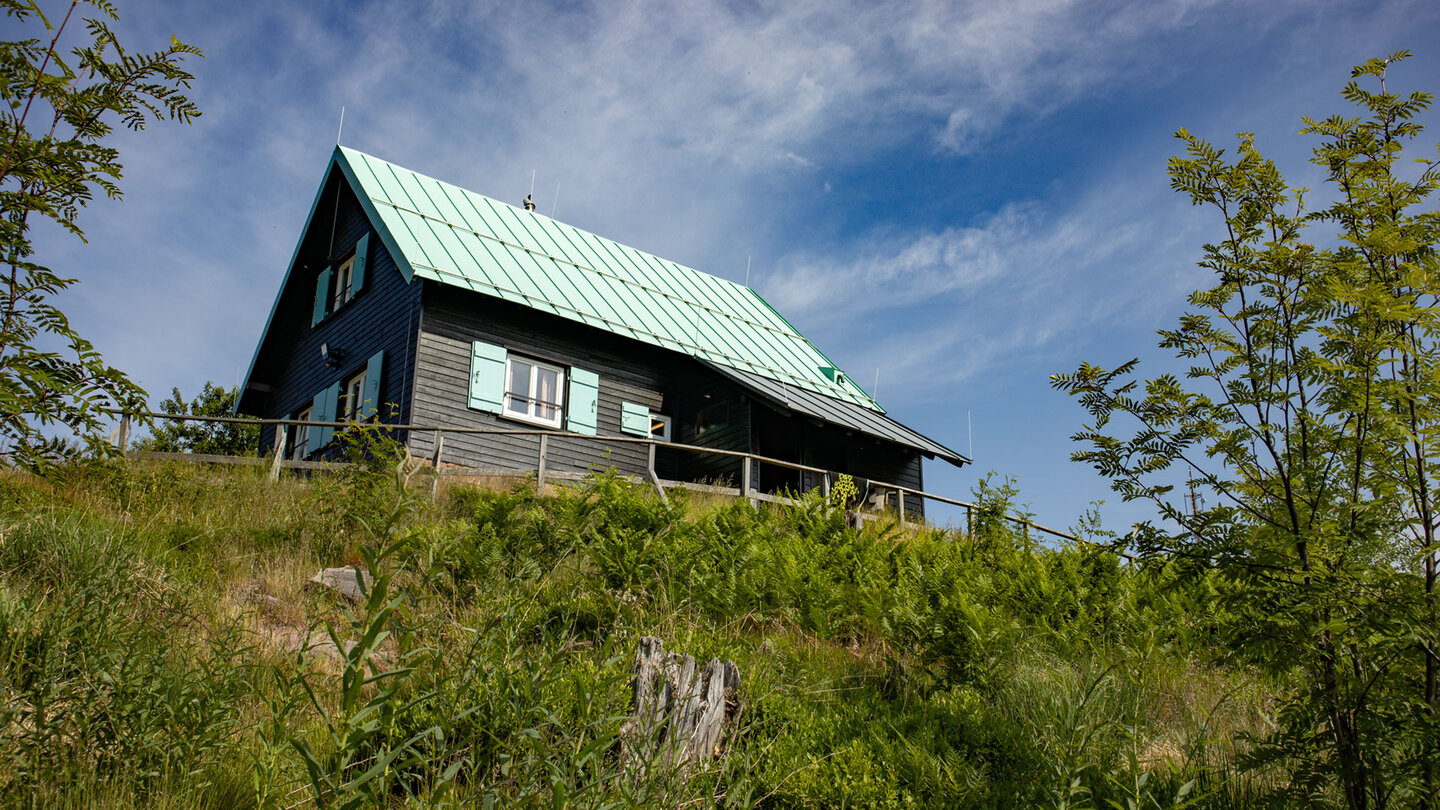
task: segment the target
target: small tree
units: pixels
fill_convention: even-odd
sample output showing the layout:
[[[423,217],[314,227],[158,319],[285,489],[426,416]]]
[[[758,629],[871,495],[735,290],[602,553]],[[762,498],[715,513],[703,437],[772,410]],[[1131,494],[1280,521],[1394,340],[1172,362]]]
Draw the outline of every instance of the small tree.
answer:
[[[122,372],[106,364],[93,345],[74,330],[65,314],[51,302],[54,296],[77,282],[36,261],[30,233],[35,217],[47,218],[84,241],[77,217],[97,191],[118,200],[122,170],[117,149],[102,144],[116,120],[131,130],[142,130],[148,121],[168,119],[188,122],[201,113],[183,93],[193,77],[179,66],[185,56],[201,52],[172,38],[167,48],[145,55],[124,50],[109,26],[119,18],[109,0],[74,0],[58,23],[46,16],[35,0],[0,0],[8,22],[43,25],[44,36],[0,43],[0,239],[0,417],[0,458],[34,467],[82,449],[53,433],[66,428],[92,449],[104,448],[105,407],[139,408],[144,403],[144,392]],[[78,25],[76,10],[85,4],[100,13],[84,19],[85,36],[65,55],[60,42]]]
[[[254,455],[258,449],[259,430],[257,426],[228,422],[212,422],[175,420],[157,424],[150,437],[141,442],[142,449],[165,452],[186,452],[223,455]],[[171,397],[161,402],[159,408],[161,412],[170,414],[220,417],[232,417],[239,389],[226,389],[207,381],[199,395],[187,405],[178,388],[173,388]]]
[[[1180,559],[1217,572],[1233,605],[1233,640],[1242,657],[1296,684],[1279,712],[1280,730],[1256,750],[1257,761],[1281,761],[1294,769],[1293,791],[1312,802],[1338,790],[1349,808],[1382,808],[1400,802],[1437,806],[1436,649],[1440,636],[1435,599],[1436,521],[1429,468],[1440,440],[1440,269],[1436,259],[1437,213],[1423,209],[1440,183],[1433,159],[1407,179],[1395,167],[1405,144],[1422,132],[1413,119],[1432,103],[1430,93],[1392,94],[1385,88],[1386,69],[1408,55],[1403,52],[1356,67],[1353,78],[1379,81],[1379,92],[1368,92],[1352,79],[1343,94],[1366,115],[1305,121],[1304,132],[1325,139],[1312,153],[1334,187],[1336,203],[1313,213],[1243,132],[1235,159],[1182,129],[1187,156],[1170,159],[1172,187],[1222,214],[1226,238],[1205,248],[1201,266],[1214,272],[1214,287],[1193,293],[1176,329],[1162,331],[1160,344],[1190,365],[1183,378],[1169,373],[1141,383],[1132,378],[1136,360],[1111,371],[1088,365],[1053,378],[1053,385],[1078,397],[1094,421],[1073,438],[1087,445],[1072,458],[1094,465],[1126,499],[1152,502],[1163,521],[1138,525],[1132,537],[1139,553]],[[1174,487],[1190,481],[1211,495],[1205,509],[1172,500]],[[1321,250],[1305,236],[1316,225],[1337,226],[1338,247]]]

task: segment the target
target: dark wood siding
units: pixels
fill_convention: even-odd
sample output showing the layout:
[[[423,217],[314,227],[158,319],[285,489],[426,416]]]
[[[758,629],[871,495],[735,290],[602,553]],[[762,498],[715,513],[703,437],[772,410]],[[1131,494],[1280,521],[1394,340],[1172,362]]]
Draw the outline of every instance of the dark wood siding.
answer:
[[[923,492],[922,456],[916,451],[864,436],[857,436],[848,438],[846,453],[851,474],[864,479],[894,484]],[[924,517],[924,505],[922,499],[912,497],[905,500],[906,513],[916,517]],[[893,491],[886,490],[885,495],[888,506],[893,508],[897,505]]]
[[[406,395],[413,361],[415,327],[419,312],[419,283],[407,283],[346,184],[336,174],[323,193],[309,233],[304,236],[291,276],[257,362],[241,411],[269,418],[288,418],[309,406],[318,392],[365,369],[370,358],[379,350],[385,353],[379,415],[382,421],[402,424],[410,419],[410,404]],[[364,285],[354,298],[312,327],[313,302],[317,276],[326,268],[346,258],[366,232],[371,233]],[[326,365],[319,350],[322,342],[342,355],[338,364]],[[273,429],[262,430],[261,447],[268,450],[276,440]],[[255,383],[270,387],[268,393],[256,390]]]
[[[665,352],[547,314],[485,296],[427,283],[416,358],[414,424],[509,430],[542,430],[534,425],[467,408],[472,341],[478,340],[504,346],[509,352],[562,366],[586,369],[599,375],[597,437],[587,438],[552,430],[547,453],[547,470],[578,473],[615,468],[627,474],[646,475],[648,450],[643,445],[604,440],[620,436],[622,402],[636,403],[666,413],[662,380],[674,360],[664,357]],[[539,436],[515,436],[446,434],[442,462],[480,469],[534,469],[538,458]],[[413,453],[429,458],[434,452],[433,434],[418,431],[409,441]]]
[[[620,435],[621,402],[634,402],[670,416],[676,442],[783,458],[856,476],[862,488],[869,479],[922,489],[920,458],[915,451],[814,420],[755,400],[745,389],[692,359],[507,302],[426,282],[416,355],[413,418],[414,424],[521,431],[543,430],[534,425],[467,408],[472,341],[478,340],[503,346],[511,353],[571,368],[583,368],[599,374],[599,436],[591,439],[548,430],[547,471],[582,473],[614,467],[627,474],[647,474],[645,447],[603,440]],[[442,462],[477,470],[535,470],[539,447],[538,435],[446,434]],[[740,483],[740,459],[661,449],[657,450],[657,472],[664,478]],[[817,476],[800,476],[793,470],[758,464],[751,484],[764,491],[805,490],[820,483]],[[434,455],[434,433],[419,431],[409,438],[412,452],[427,459]],[[907,513],[923,516],[923,503],[908,498]]]
[[[853,476],[863,496],[881,495],[890,508],[897,506],[893,490],[868,487],[871,480],[923,491],[921,455],[915,450],[788,411],[767,403],[756,401],[751,409],[756,454],[781,459],[794,459],[803,464]],[[753,485],[766,492],[807,491],[821,485],[821,475],[761,463]],[[908,515],[923,517],[924,505],[919,498],[907,498],[905,506]]]
[[[680,443],[739,452],[751,452],[749,398],[744,390],[694,360],[679,365],[666,379],[667,389],[671,394],[674,440]],[[739,458],[678,451],[667,451],[662,448],[657,454],[657,468],[661,476],[673,480],[703,481],[735,486],[741,482],[741,462]]]

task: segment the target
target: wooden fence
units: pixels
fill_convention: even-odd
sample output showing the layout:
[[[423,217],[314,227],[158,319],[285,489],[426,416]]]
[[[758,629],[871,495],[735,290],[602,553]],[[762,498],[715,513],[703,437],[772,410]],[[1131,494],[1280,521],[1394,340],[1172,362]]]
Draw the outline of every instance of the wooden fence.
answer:
[[[550,437],[602,442],[608,444],[626,443],[646,446],[648,481],[664,500],[667,489],[679,489],[741,497],[756,502],[793,503],[794,497],[763,492],[754,488],[755,473],[760,463],[817,475],[823,495],[829,496],[833,471],[749,453],[640,438],[613,436],[591,436],[551,430],[521,430],[468,428],[422,425],[378,424],[387,431],[432,432],[434,450],[428,460],[436,477],[455,476],[535,477],[540,488],[549,480],[579,480],[584,474],[547,470],[547,454]],[[446,465],[444,454],[445,435],[480,435],[539,436],[534,467],[522,469],[482,468]],[[738,487],[660,478],[655,469],[657,447],[674,451],[736,458],[740,460],[741,473]],[[270,464],[270,477],[277,478],[283,469],[312,470],[334,469],[344,465],[328,462],[286,459],[287,430],[277,430],[274,446],[263,458],[182,453],[140,452],[133,455],[149,458],[178,459],[208,463]],[[112,438],[121,449],[128,444],[132,417],[282,427],[295,426],[349,428],[355,423],[239,417],[222,417],[146,412],[119,414],[120,422]],[[881,495],[877,506],[882,510],[893,506],[901,524],[906,524],[906,500],[927,500],[963,508],[968,532],[973,532],[977,504],[885,482],[869,480],[869,487]],[[1022,526],[1027,533],[1031,529],[1063,539],[1078,541],[1076,535],[1048,527],[1020,516],[1002,515],[1004,519]]]

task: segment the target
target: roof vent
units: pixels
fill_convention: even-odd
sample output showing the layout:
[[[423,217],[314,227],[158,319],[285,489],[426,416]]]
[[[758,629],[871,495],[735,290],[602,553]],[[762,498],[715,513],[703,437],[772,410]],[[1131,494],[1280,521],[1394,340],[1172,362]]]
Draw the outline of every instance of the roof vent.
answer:
[[[523,201],[524,209],[527,211],[534,211],[536,207],[531,194],[527,194]]]
[[[827,366],[821,366],[820,370],[825,377],[838,385],[844,385],[847,380],[843,371],[835,367]]]

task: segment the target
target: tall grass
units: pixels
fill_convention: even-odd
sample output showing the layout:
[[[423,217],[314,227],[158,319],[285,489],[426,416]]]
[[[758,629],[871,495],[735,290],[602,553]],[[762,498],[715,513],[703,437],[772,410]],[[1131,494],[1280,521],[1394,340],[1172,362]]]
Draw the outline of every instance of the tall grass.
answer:
[[[75,466],[46,479],[0,476],[0,804],[38,807],[357,807],[373,805],[547,807],[1101,807],[1254,806],[1286,787],[1285,772],[1241,773],[1248,735],[1264,732],[1267,688],[1216,655],[1216,617],[1206,615],[1206,580],[1179,569],[1134,569],[1095,547],[1036,548],[1002,521],[978,521],[974,537],[874,521],[858,532],[820,498],[758,510],[743,502],[666,501],[614,474],[547,496],[524,484],[506,491],[454,488],[437,503],[408,488],[404,454],[373,446],[342,477],[269,482],[261,472],[133,462]],[[672,650],[736,660],[742,672],[743,724],[722,757],[688,773],[628,767],[619,755],[631,660],[640,635],[662,635]],[[375,576],[359,606],[302,586],[316,567],[359,564]],[[1014,493],[990,486],[977,493],[993,512]]]

